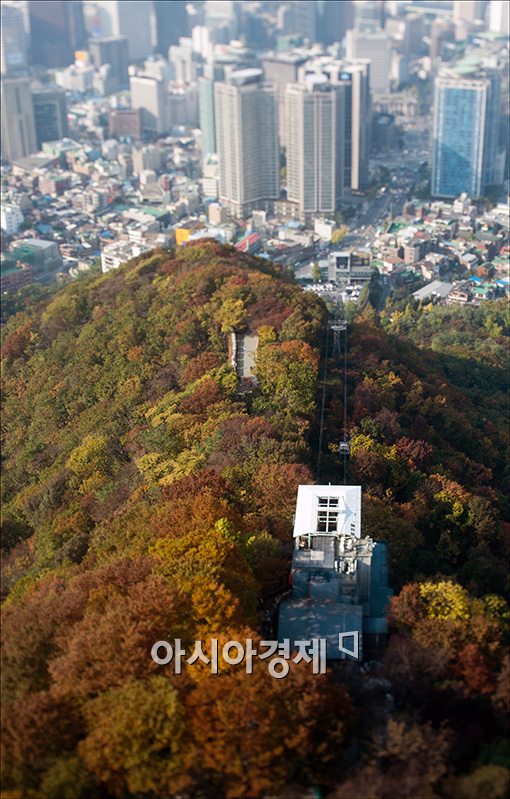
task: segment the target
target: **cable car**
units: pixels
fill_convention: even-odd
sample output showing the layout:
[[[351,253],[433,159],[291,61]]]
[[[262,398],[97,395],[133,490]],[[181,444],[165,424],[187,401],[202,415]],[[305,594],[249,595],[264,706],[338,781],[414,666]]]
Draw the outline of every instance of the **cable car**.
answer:
[[[350,438],[349,434],[345,434],[343,441],[340,441],[339,446],[339,456],[341,460],[349,460],[350,456]]]

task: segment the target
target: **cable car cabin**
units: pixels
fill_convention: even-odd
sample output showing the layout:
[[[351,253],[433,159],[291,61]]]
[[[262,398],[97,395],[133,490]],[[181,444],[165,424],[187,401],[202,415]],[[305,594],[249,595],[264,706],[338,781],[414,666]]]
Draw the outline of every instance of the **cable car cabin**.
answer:
[[[350,435],[347,433],[345,433],[343,439],[339,444],[339,456],[341,460],[349,460],[350,456]]]
[[[350,440],[344,441],[339,442],[339,456],[341,460],[349,460],[350,456]]]

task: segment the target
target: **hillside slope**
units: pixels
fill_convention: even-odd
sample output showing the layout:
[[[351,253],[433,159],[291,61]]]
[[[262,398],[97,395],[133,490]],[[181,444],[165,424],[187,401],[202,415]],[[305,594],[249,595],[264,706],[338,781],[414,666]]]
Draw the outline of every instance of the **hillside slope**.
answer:
[[[4,458],[3,756],[6,797],[85,799],[92,797],[224,797],[302,796],[315,784],[337,797],[458,796],[464,781],[488,780],[496,799],[507,775],[500,761],[504,723],[504,641],[508,615],[504,599],[503,529],[504,334],[508,332],[497,316],[486,326],[465,316],[449,323],[476,341],[483,359],[450,352],[430,326],[422,336],[417,327],[424,311],[374,319],[369,313],[353,322],[349,340],[348,417],[354,447],[350,478],[364,486],[363,522],[367,533],[388,541],[393,583],[401,591],[392,608],[394,633],[384,662],[374,665],[370,681],[357,666],[315,677],[306,663],[293,664],[285,680],[270,679],[265,661],[254,661],[253,674],[246,674],[244,662],[214,674],[201,662],[175,676],[173,666],[158,667],[149,657],[154,641],[180,639],[188,652],[196,641],[257,639],[260,633],[258,603],[285,585],[290,534],[297,485],[313,481],[319,362],[326,320],[324,305],[268,264],[212,242],[198,242],[175,251],[144,255],[114,273],[72,284],[9,319],[2,346]],[[256,390],[239,394],[237,376],[228,361],[227,333],[246,330],[259,335]],[[328,479],[339,480],[335,448],[343,414],[341,365],[329,359],[326,437]],[[467,730],[466,719],[483,710],[484,724]],[[489,374],[492,381],[483,409],[480,403]]]

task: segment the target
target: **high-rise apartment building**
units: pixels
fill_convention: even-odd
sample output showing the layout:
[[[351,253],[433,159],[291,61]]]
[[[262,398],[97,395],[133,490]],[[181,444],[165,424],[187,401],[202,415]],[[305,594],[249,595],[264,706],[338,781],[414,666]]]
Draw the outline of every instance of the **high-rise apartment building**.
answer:
[[[392,50],[391,45],[391,37],[382,30],[372,31],[349,30],[346,35],[346,60],[367,59],[371,62],[370,75],[370,87],[373,93],[386,93],[390,91],[391,79]]]
[[[255,209],[270,209],[273,203],[279,196],[279,156],[276,108],[276,87],[272,84],[264,82],[262,69],[246,69],[232,72],[226,82],[215,84],[216,137],[220,168],[220,198],[230,209],[233,215],[240,218],[246,217]]]
[[[83,48],[86,39],[82,4],[81,0],[28,0],[32,61],[36,64],[51,68],[56,67],[67,66],[74,61],[74,51]]]
[[[37,145],[39,150],[44,142],[57,140],[68,136],[69,131],[68,126],[66,93],[64,89],[56,85],[48,84],[38,84],[32,86],[32,97]]]
[[[144,131],[160,134],[165,132],[168,128],[168,87],[166,82],[155,77],[140,73],[130,77],[131,109],[142,109],[142,127]]]
[[[1,158],[11,162],[26,157],[37,149],[31,87],[31,81],[29,77],[19,77],[13,78],[3,77],[1,81]]]
[[[101,36],[126,36],[128,43],[128,53],[130,61],[141,61],[153,52],[151,28],[151,22],[153,6],[150,0],[96,0],[99,27]]]
[[[92,62],[97,69],[107,64],[110,64],[110,77],[118,88],[127,86],[129,82],[128,67],[129,63],[128,48],[128,42],[126,36],[108,36],[106,37],[99,37],[90,39],[88,47]]]
[[[203,157],[216,152],[215,112],[214,95],[214,82],[211,78],[201,77],[198,81],[199,119],[199,124],[201,132],[201,146]]]
[[[500,103],[500,73],[495,70],[482,70],[469,75],[446,69],[435,78],[432,154],[432,194],[439,197],[455,197],[464,192],[474,199],[483,196],[487,186],[494,181],[499,125]]]
[[[316,214],[334,214],[341,204],[344,175],[345,90],[341,84],[332,84],[324,74],[311,74],[306,76],[304,83],[288,85],[286,92],[287,131],[287,200],[298,204],[300,218],[307,222]]]
[[[27,68],[27,41],[23,11],[19,3],[14,3],[7,0],[2,0],[0,9],[1,19],[1,27],[0,31],[1,39],[1,75],[20,73]]]
[[[298,74],[300,67],[304,65],[306,61],[305,57],[293,53],[281,52],[269,53],[261,58],[261,62],[263,67],[265,79],[269,82],[274,83],[276,87],[277,97],[278,125],[279,140],[281,145],[285,147],[286,137],[285,94],[287,85],[298,81]]]

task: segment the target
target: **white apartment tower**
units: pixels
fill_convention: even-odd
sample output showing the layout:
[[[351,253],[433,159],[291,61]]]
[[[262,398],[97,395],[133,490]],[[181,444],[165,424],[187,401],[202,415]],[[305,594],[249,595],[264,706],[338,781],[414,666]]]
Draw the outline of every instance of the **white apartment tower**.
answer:
[[[220,200],[227,205],[234,216],[245,219],[254,209],[270,210],[273,203],[279,196],[279,154],[277,128],[276,89],[274,84],[264,82],[262,69],[246,69],[232,72],[227,82],[215,83],[215,112],[216,140],[220,169]]]
[[[345,89],[342,84],[335,85],[330,82],[326,75],[312,74],[306,76],[303,84],[291,84],[286,89],[287,136],[287,200],[298,204],[300,218],[304,221],[310,221],[315,214],[333,214],[341,205],[344,177]]]

